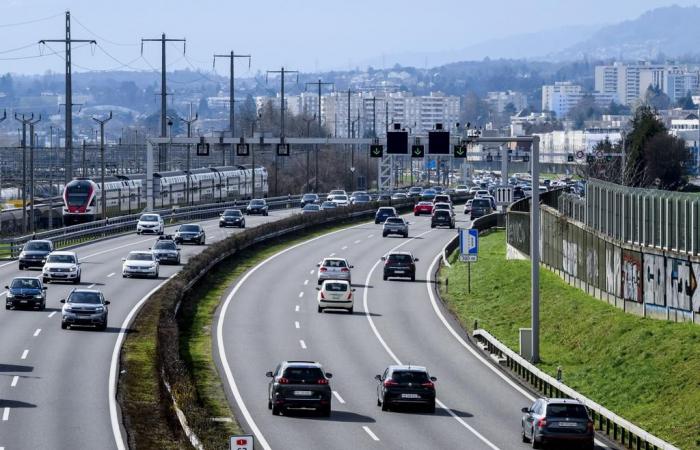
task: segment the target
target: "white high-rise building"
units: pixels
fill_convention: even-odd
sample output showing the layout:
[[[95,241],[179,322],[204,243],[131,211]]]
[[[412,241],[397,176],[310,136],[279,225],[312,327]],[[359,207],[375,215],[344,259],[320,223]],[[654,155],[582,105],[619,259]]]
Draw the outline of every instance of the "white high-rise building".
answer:
[[[576,85],[571,82],[557,82],[553,85],[546,85],[542,87],[542,110],[551,112],[555,114],[557,118],[562,118],[566,116],[571,108],[577,105],[584,91],[580,85]]]
[[[524,109],[528,106],[528,101],[527,97],[524,93],[512,91],[487,92],[486,101],[492,109],[498,114],[502,114],[508,104],[513,104],[516,113]]]
[[[612,65],[600,66],[595,67],[595,90],[606,93],[613,94],[617,97],[619,103],[632,106],[642,100],[649,86],[656,86],[669,96],[673,104],[688,93],[697,94],[699,83],[699,74],[697,69],[670,65],[656,65],[648,63],[632,64],[616,63]]]

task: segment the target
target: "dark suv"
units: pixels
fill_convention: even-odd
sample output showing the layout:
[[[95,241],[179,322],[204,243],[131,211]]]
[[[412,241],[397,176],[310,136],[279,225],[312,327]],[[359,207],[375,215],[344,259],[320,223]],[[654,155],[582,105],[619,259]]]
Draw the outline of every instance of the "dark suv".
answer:
[[[585,406],[579,400],[555,398],[551,399],[543,398],[538,400],[530,407],[522,408],[523,416],[521,422],[521,434],[523,442],[532,442],[532,448],[538,448],[542,445],[553,442],[567,442],[567,448],[569,444],[582,445],[587,449],[594,449],[594,425]]]
[[[443,209],[434,210],[431,219],[431,229],[440,226],[447,226],[450,228],[455,228],[455,218],[454,214],[451,210]]]
[[[219,227],[222,228],[229,226],[235,226],[241,228],[245,228],[245,219],[242,213],[239,209],[226,209],[221,215],[219,221]]]
[[[471,220],[493,213],[493,206],[490,200],[486,198],[475,198],[472,202],[470,216]]]
[[[9,286],[4,286],[7,290],[6,305],[6,309],[22,307],[28,307],[37,308],[41,310],[45,309],[46,303],[46,292],[47,288],[44,286],[39,278],[29,277],[14,277]]]
[[[176,244],[187,243],[195,243],[200,245],[204,245],[206,241],[206,237],[205,232],[202,226],[198,224],[184,224],[177,229],[175,236],[175,240],[174,238]]]
[[[425,367],[417,366],[402,366],[396,365],[387,367],[383,374],[374,376],[378,382],[377,389],[377,405],[382,407],[382,411],[387,411],[394,407],[401,406],[422,406],[430,413],[435,413],[436,393],[434,382],[438,379],[429,375]]]
[[[415,263],[419,261],[419,259],[414,257],[410,252],[394,252],[382,257],[382,261],[384,261],[383,276],[383,280],[387,280],[391,277],[397,278],[395,277],[409,278],[413,281],[415,281],[416,268]]]
[[[268,216],[268,205],[264,199],[254,199],[250,201],[245,210],[246,215],[259,215]]]
[[[385,220],[389,217],[397,217],[397,210],[393,207],[380,207],[375,214],[375,224],[383,224]]]
[[[43,267],[48,254],[54,250],[53,243],[49,240],[31,240],[24,245],[18,259],[19,270],[23,270],[30,267]]]
[[[312,408],[318,410],[324,417],[329,417],[331,413],[331,389],[329,383],[332,374],[323,372],[321,364],[317,362],[307,361],[285,361],[278,365],[274,372],[266,372],[270,380],[268,387],[268,408],[272,410],[272,415],[277,415],[288,409],[295,408]]]

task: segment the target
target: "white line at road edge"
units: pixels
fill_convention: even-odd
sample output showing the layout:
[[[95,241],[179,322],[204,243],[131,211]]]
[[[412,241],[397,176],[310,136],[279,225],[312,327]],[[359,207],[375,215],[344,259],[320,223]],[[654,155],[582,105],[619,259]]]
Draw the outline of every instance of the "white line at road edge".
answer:
[[[362,426],[363,430],[375,441],[380,441],[380,440],[371,430],[368,426]]]
[[[369,322],[371,328],[379,342],[396,364],[401,365],[401,362],[385,341],[377,329],[371,316],[368,304],[368,294],[369,290],[365,288],[363,295],[363,306],[365,311],[365,315]],[[492,443],[467,423],[444,404],[440,400],[436,398],[436,403],[442,408],[459,423],[490,448],[494,450],[500,449]],[[414,237],[396,246],[387,253],[395,251],[399,248],[409,243],[418,237],[422,236],[431,232],[431,229]],[[372,275],[381,261],[376,261],[368,273],[364,284],[369,287]],[[428,277],[426,285],[430,286],[430,280]]]
[[[535,398],[518,384],[488,362],[485,358],[469,345],[464,340],[454,329],[445,318],[437,304],[434,292],[432,288],[432,275],[434,272],[435,266],[442,257],[444,249],[435,257],[428,270],[426,276],[427,281],[426,286],[433,310],[443,324],[460,345],[466,349],[481,362],[499,377],[507,383],[514,389],[519,392],[530,401],[534,402]],[[609,448],[602,442],[595,438],[595,443],[599,446],[605,448]]]
[[[55,311],[53,312],[51,312],[48,316],[48,318],[52,318],[57,312]]]
[[[232,300],[245,282],[259,269],[269,262],[286,253],[320,239],[366,225],[365,222],[355,226],[327,233],[289,247],[269,257],[248,271],[236,284],[231,292],[226,298],[222,306],[216,330],[216,344],[221,362],[229,387],[240,410],[251,431],[256,437],[263,450],[271,450],[270,446],[257,425],[245,404],[234,378],[227,357],[223,335],[223,325],[226,314]],[[311,269],[310,273],[313,274],[315,271]]]
[[[177,275],[177,272],[147,293],[131,310],[123,322],[114,347],[111,360],[109,376],[108,396],[110,417],[113,435],[118,450],[126,450],[126,448],[121,431],[119,416],[117,409],[116,393],[117,383],[117,372],[121,347],[128,328],[133,318],[147,300],[168,281]]]

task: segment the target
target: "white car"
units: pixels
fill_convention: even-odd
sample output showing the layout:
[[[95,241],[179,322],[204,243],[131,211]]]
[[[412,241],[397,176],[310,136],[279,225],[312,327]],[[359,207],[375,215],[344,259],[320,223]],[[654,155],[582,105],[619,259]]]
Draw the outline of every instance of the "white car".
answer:
[[[317,290],[319,291],[317,296],[318,306],[317,311],[321,313],[326,309],[344,309],[351,313],[354,311],[354,305],[353,292],[356,290],[350,286],[350,281],[332,280],[325,280]]]
[[[459,195],[463,194],[467,194],[469,191],[469,189],[467,185],[457,185],[455,188],[455,193]]]
[[[131,251],[126,258],[122,258],[123,263],[122,272],[123,279],[130,276],[143,276],[147,277],[158,278],[159,274],[159,264],[158,259],[153,252],[147,251]]]
[[[348,198],[347,195],[333,195],[331,200],[330,201],[334,202],[338,207],[342,207],[349,206],[350,203]]]
[[[350,269],[355,266],[350,265],[346,259],[328,257],[330,258],[324,258],[322,262],[316,265],[319,267],[317,278],[317,284],[320,285],[326,280],[343,280],[351,283],[351,274]]]
[[[81,265],[75,252],[67,251],[54,251],[48,255],[42,270],[42,276],[44,284],[53,281],[70,281],[76,284],[80,283],[81,279]]]
[[[336,195],[340,195],[347,196],[347,192],[344,190],[331,190],[328,195],[327,198],[328,201],[332,201],[332,197]]]
[[[164,233],[164,222],[162,218],[159,214],[149,213],[141,215],[137,223],[136,230],[137,234],[150,233],[161,235]]]

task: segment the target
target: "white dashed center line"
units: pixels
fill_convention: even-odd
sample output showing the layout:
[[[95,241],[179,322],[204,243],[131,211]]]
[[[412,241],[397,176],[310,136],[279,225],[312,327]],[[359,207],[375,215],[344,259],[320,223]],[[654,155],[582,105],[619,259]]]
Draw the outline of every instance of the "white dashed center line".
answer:
[[[361,240],[357,240],[353,243],[356,244],[362,243],[361,242]]]
[[[302,298],[304,296],[304,292],[303,291],[299,293],[299,298]]]
[[[298,329],[300,328],[300,323],[297,321],[295,321],[295,328]]]
[[[373,238],[374,236],[375,235],[372,234],[368,235],[368,238]]]
[[[54,316],[57,312],[55,311],[53,312],[52,312],[47,316],[50,318]]]
[[[96,284],[92,284],[88,286],[88,289],[92,289],[95,285]]]
[[[19,376],[14,376],[11,382],[11,387],[16,387],[19,380]]]
[[[34,333],[33,336],[36,337],[40,335],[38,334],[40,334],[42,330],[41,329],[37,329]]]
[[[349,246],[344,246],[340,249],[342,250],[346,250],[348,247]]]
[[[372,431],[368,426],[362,426],[363,430],[375,441],[380,441],[380,440]]]
[[[332,253],[328,256],[333,257],[337,254],[336,253]]]
[[[22,360],[25,360],[27,358],[29,351],[28,349],[25,349],[22,354],[21,357]]]
[[[300,340],[299,342],[302,349],[307,349],[306,342],[305,344],[304,340]]]
[[[295,310],[295,312],[299,312],[300,308],[300,305],[296,305]]]
[[[3,421],[7,421],[9,418],[10,411],[10,407],[5,407],[2,418]]]
[[[339,402],[342,404],[343,404],[347,403],[345,401],[340,395],[337,391],[332,391],[333,394],[338,401]]]
[[[108,273],[107,278],[110,278],[116,274],[114,272],[109,274]]]
[[[309,281],[308,279],[304,281],[304,285],[308,285]]]
[[[314,274],[315,270],[311,270],[310,273],[310,274]]]
[[[0,296],[6,295],[7,293],[7,291],[4,291],[0,293]]]

